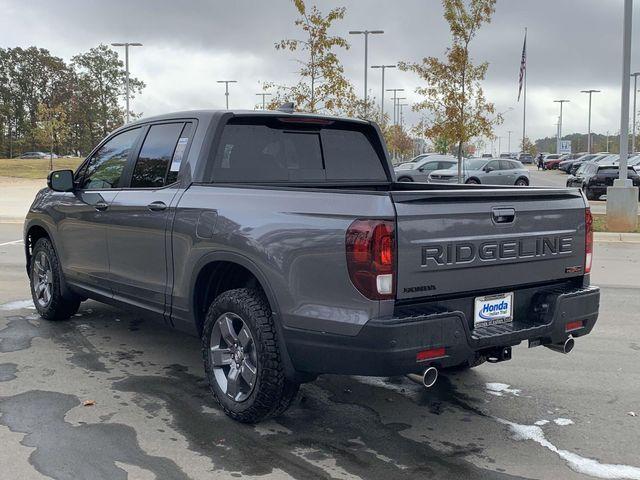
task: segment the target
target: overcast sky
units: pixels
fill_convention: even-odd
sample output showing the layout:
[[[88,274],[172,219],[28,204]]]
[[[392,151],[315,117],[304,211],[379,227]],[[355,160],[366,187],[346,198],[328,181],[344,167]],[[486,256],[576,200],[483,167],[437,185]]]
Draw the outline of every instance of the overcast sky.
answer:
[[[236,79],[239,83],[231,86],[230,108],[254,108],[263,81],[287,83],[294,80],[296,66],[292,54],[274,51],[274,41],[297,34],[293,25],[296,11],[289,0],[109,0],[0,0],[0,42],[3,47],[36,45],[66,59],[99,43],[122,42],[142,42],[145,46],[132,50],[130,63],[131,73],[148,84],[143,94],[132,102],[132,110],[149,115],[175,110],[224,107],[224,86],[215,82],[220,79]],[[507,131],[512,129],[512,151],[522,133],[522,102],[517,104],[517,82],[524,27],[528,27],[528,71],[527,134],[533,138],[555,135],[558,108],[553,99],[564,98],[572,101],[564,107],[564,133],[587,131],[587,96],[579,91],[592,88],[603,90],[593,98],[592,131],[601,133],[618,131],[619,123],[623,0],[498,0],[493,22],[484,27],[471,47],[474,60],[491,62],[484,88],[488,99],[496,104],[499,111],[507,111],[504,124],[496,130],[498,136],[504,137],[502,149],[506,151]],[[351,29],[383,29],[386,34],[369,37],[369,64],[391,64],[401,60],[415,61],[425,56],[441,56],[450,39],[440,0],[363,0],[317,1],[324,12],[335,6],[346,6],[346,18],[335,26],[333,33],[346,36]],[[364,45],[362,36],[350,36],[351,50],[340,54],[347,74],[361,93],[363,88]],[[409,103],[418,100],[413,90],[419,81],[412,73],[387,70],[386,88],[405,88]],[[380,71],[372,70],[369,75],[369,93],[380,100]],[[632,54],[632,71],[640,68],[640,47]],[[634,28],[640,28],[640,2],[636,2]],[[409,125],[417,120],[417,114],[407,113],[406,118]],[[634,45],[638,46],[639,30],[634,36]],[[387,100],[385,110],[390,111],[391,103]]]

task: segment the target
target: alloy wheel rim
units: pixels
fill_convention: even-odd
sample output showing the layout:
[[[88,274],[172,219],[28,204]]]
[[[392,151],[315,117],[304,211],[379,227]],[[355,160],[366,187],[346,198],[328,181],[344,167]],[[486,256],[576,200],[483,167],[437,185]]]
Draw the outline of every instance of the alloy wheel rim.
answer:
[[[34,260],[34,266],[32,278],[33,287],[35,299],[39,306],[46,308],[51,301],[53,285],[53,275],[50,262],[45,252],[39,251]]]
[[[215,380],[222,392],[229,398],[237,402],[242,402],[248,398],[253,390],[257,379],[257,356],[254,339],[245,321],[238,315],[230,311],[219,316],[213,327],[210,339],[210,362],[213,368]]]

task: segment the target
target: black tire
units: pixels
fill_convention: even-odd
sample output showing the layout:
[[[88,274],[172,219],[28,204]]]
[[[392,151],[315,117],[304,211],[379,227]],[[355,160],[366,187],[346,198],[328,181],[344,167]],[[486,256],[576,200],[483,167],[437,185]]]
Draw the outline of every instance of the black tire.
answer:
[[[586,196],[588,200],[595,201],[599,200],[599,196],[594,194],[587,186],[584,190]]]
[[[62,271],[58,257],[52,244],[48,238],[40,238],[33,248],[29,269],[30,284],[33,303],[41,317],[47,320],[57,321],[67,319],[77,313],[81,302],[80,298],[72,294],[62,295]],[[38,281],[43,278],[43,268],[47,277],[45,290],[49,292],[47,296],[39,287],[43,283]],[[45,258],[47,264],[43,264]]]
[[[269,304],[262,293],[252,289],[243,288],[224,292],[213,301],[208,309],[202,334],[202,348],[205,371],[212,394],[225,413],[234,420],[244,423],[254,423],[281,415],[290,406],[298,391],[300,385],[285,378],[282,356],[279,348],[277,333]],[[228,313],[236,315],[249,330],[252,336],[251,341],[254,349],[255,367],[255,380],[254,385],[244,384],[252,389],[242,401],[238,401],[225,393],[216,379],[216,370],[221,371],[213,363],[211,351],[211,339],[217,322]]]
[[[520,178],[518,178],[515,183],[515,186],[527,186],[529,185],[529,181],[526,178],[522,177]]]
[[[413,182],[413,179],[405,176],[406,177],[402,177],[398,178],[398,182]]]
[[[467,184],[481,184],[479,183],[481,182],[474,178],[471,178],[467,180],[464,182]]]

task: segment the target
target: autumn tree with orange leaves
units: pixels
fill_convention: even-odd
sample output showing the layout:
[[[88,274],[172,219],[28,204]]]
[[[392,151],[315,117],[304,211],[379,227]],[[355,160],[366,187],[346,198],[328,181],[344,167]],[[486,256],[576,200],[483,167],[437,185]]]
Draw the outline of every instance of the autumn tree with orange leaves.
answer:
[[[493,127],[502,123],[502,116],[496,112],[494,105],[486,100],[481,84],[485,77],[488,67],[487,61],[475,66],[470,55],[469,47],[482,25],[490,22],[495,9],[496,0],[442,0],[445,19],[449,25],[452,37],[452,45],[446,49],[444,60],[434,57],[425,57],[419,63],[403,62],[399,63],[402,70],[415,72],[424,82],[425,86],[417,87],[416,92],[425,98],[413,106],[413,110],[418,111],[427,110],[433,120],[425,125],[424,135],[432,139],[446,139],[457,146],[459,182],[463,181],[462,158],[464,145],[477,137],[493,137]]]

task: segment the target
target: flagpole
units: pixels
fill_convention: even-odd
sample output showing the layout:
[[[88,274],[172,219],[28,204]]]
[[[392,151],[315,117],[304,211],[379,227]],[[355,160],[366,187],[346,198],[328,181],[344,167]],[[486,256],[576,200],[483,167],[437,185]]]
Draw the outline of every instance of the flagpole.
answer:
[[[523,128],[522,141],[521,150],[524,150],[526,134],[526,109],[527,87],[527,66],[525,62],[523,85],[524,90],[523,97]],[[525,26],[525,47],[526,49],[527,28]]]

